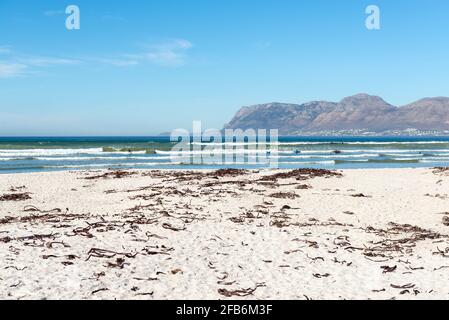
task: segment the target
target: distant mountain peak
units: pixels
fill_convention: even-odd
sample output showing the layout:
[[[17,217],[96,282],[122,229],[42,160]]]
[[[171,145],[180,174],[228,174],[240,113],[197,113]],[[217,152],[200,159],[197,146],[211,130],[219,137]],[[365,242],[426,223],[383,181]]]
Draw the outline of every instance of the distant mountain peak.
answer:
[[[380,97],[364,93],[360,93],[342,99],[339,103],[324,101],[313,101],[301,104],[290,104],[275,102],[244,107],[240,109],[231,121],[224,128],[257,129],[279,129],[280,133],[285,135],[294,134],[298,132],[309,132],[337,130],[365,130],[375,132],[381,132],[391,130],[404,130],[412,128],[419,130],[449,130],[449,98],[445,97],[424,98],[403,107],[397,107],[388,103]]]

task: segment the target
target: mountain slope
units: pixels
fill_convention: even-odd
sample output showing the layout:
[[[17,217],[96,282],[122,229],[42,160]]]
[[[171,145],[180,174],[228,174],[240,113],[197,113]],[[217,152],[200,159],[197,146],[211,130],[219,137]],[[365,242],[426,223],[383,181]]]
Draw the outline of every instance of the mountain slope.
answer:
[[[364,94],[358,94],[345,98],[338,103],[322,101],[315,101],[303,104],[295,104],[273,103],[250,106],[241,108],[230,122],[226,125],[224,129],[279,129],[279,133],[286,135],[301,132],[309,132],[337,130],[363,130],[375,132],[382,132],[390,130],[403,130],[412,128],[418,130],[449,130],[449,98],[442,97],[434,98],[426,98],[402,107],[397,107],[387,103],[380,97]]]

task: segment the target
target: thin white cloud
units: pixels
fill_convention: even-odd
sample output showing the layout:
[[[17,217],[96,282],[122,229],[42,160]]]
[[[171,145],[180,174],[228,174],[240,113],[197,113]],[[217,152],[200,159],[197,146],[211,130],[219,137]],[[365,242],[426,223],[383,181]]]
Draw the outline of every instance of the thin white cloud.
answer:
[[[168,41],[146,45],[144,50],[140,53],[128,54],[118,54],[106,56],[95,56],[76,58],[26,55],[13,52],[10,46],[0,46],[0,54],[6,54],[0,64],[0,78],[11,77],[22,75],[39,74],[42,68],[61,66],[87,65],[100,64],[109,65],[115,67],[130,67],[147,64],[152,64],[167,67],[177,67],[186,65],[187,51],[194,46],[190,41],[181,39],[176,39]]]
[[[8,62],[0,61],[0,78],[7,78],[14,77],[22,75],[24,75],[27,69],[27,66],[23,64],[17,63],[12,63]]]
[[[139,61],[135,59],[130,59],[110,58],[95,58],[91,60],[99,63],[106,64],[118,67],[125,67],[134,66],[139,64]]]
[[[144,54],[145,59],[153,63],[163,66],[181,66],[185,64],[186,55],[186,51],[192,48],[194,46],[190,41],[182,39],[177,39],[169,41],[163,43],[153,44],[148,46],[149,50],[148,52]]]
[[[65,58],[45,57],[41,57],[37,56],[35,57],[21,57],[17,58],[18,61],[25,64],[32,66],[39,67],[45,67],[59,65],[74,65],[79,64],[82,62],[79,60]]]

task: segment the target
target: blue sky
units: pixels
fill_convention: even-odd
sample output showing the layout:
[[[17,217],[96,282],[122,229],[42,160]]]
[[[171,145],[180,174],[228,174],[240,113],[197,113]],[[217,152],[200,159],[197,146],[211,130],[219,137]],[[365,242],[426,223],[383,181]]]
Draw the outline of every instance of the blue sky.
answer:
[[[35,1],[14,0],[0,0],[0,135],[150,135],[178,128],[190,128],[192,120],[202,120],[204,127],[222,127],[241,106],[275,101],[297,103],[318,99],[336,101],[346,96],[362,92],[379,95],[391,104],[402,105],[427,96],[449,96],[449,2],[445,0],[373,0],[369,1],[355,0],[139,0],[132,1],[44,0]],[[381,30],[371,31],[365,28],[365,8],[372,4],[379,6],[381,13]],[[65,7],[76,4],[81,10],[81,29],[69,31],[65,28]]]

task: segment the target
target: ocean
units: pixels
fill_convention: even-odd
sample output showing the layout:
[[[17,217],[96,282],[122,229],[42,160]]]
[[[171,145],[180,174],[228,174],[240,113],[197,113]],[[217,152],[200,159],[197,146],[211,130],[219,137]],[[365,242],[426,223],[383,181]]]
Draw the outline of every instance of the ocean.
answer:
[[[268,162],[257,162],[257,154],[246,155],[243,161],[225,161],[219,164],[213,161],[193,164],[185,159],[194,153],[186,151],[182,154],[171,150],[175,144],[169,137],[155,137],[0,137],[0,173],[33,172],[67,170],[100,169],[110,168],[115,169],[198,169],[241,168],[256,169],[269,167]],[[265,152],[264,156],[270,160],[276,160],[277,166],[284,169],[305,168],[345,169],[350,168],[404,168],[449,166],[449,137],[278,137],[277,152]],[[199,154],[208,154],[207,150],[201,151],[202,148],[222,148],[230,144],[216,142],[212,144],[199,142]],[[240,151],[250,147],[252,143],[237,143],[233,146]]]

